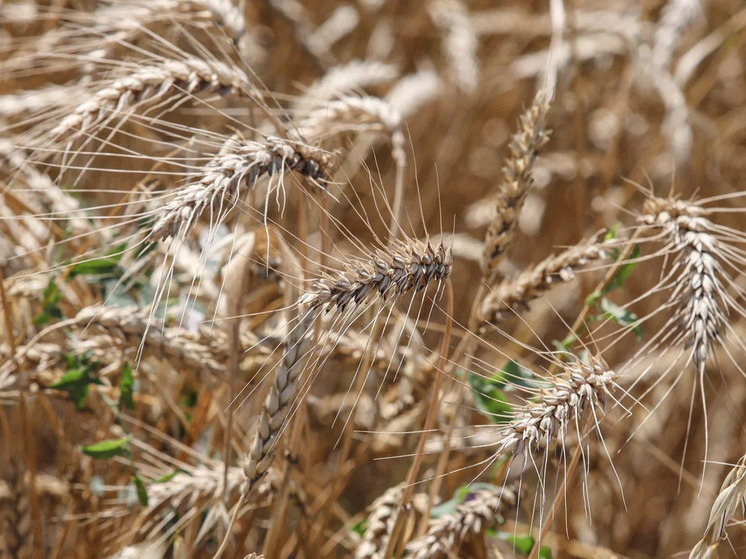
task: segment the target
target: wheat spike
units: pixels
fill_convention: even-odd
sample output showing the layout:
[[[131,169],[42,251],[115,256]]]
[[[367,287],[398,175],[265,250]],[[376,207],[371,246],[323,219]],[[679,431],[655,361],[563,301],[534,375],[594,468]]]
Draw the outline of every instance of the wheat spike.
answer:
[[[598,359],[593,358],[589,364],[577,360],[572,363],[563,365],[564,375],[551,378],[552,387],[541,392],[537,402],[530,401],[523,406],[514,408],[514,418],[501,429],[502,439],[494,456],[501,455],[508,451],[512,451],[514,457],[524,454],[524,465],[531,462],[530,454],[557,441],[562,444],[572,428],[580,429],[588,413],[592,412],[597,421],[596,413],[603,413],[605,405],[617,387],[615,380],[617,375]],[[578,437],[582,437],[583,433],[578,432]]]
[[[12,466],[10,470],[10,479],[5,483],[0,483],[0,534],[0,554],[4,557],[16,557],[20,559],[31,558],[33,553],[33,539],[32,528],[33,524],[28,484],[24,480],[24,476],[17,466]]]
[[[355,559],[383,559],[388,544],[388,540],[395,520],[396,511],[404,492],[404,486],[400,484],[389,488],[369,506],[371,512],[367,520],[367,524],[362,543],[356,548]]]
[[[677,254],[672,271],[675,276],[671,298],[674,306],[678,342],[692,348],[692,357],[700,377],[704,374],[706,362],[714,344],[719,340],[728,316],[728,300],[724,285],[729,279],[720,262],[721,243],[713,233],[714,226],[705,216],[705,210],[699,206],[678,200],[653,198],[645,204],[642,222],[649,227],[662,229],[670,244],[670,249]]]
[[[209,208],[219,222],[226,212],[236,205],[241,195],[240,188],[243,183],[250,190],[260,177],[280,175],[288,171],[296,171],[316,182],[326,180],[331,155],[323,150],[292,144],[277,137],[269,137],[262,143],[243,140],[234,135],[222,147],[218,155],[207,164],[201,179],[182,188],[173,199],[157,210],[159,215],[149,236],[152,241],[159,241],[170,237],[183,238],[202,213]]]
[[[304,369],[302,363],[307,352],[307,343],[306,336],[316,318],[316,311],[307,310],[286,339],[283,359],[259,417],[249,452],[243,457],[242,466],[245,478],[244,492],[251,491],[267,472],[274,456],[274,448],[283,426],[287,419],[287,412],[299,392],[299,378]]]
[[[518,224],[518,219],[528,193],[533,183],[531,172],[538,153],[548,140],[548,134],[545,128],[546,115],[549,109],[549,102],[543,91],[538,91],[530,107],[519,118],[519,129],[512,137],[509,145],[510,155],[505,161],[503,172],[504,176],[497,193],[497,211],[495,219],[490,223],[486,232],[482,263],[483,275],[488,284],[493,282],[497,272],[497,268],[500,258],[515,236]]]
[[[706,528],[702,538],[691,551],[689,559],[712,559],[718,557],[717,550],[722,540],[726,537],[725,530],[728,523],[739,508],[746,514],[746,454],[731,470],[726,477],[712,507]]]
[[[399,296],[412,289],[420,290],[433,281],[443,281],[450,275],[452,259],[450,251],[440,244],[434,248],[430,243],[411,239],[406,242],[397,241],[392,248],[372,253],[368,259],[357,259],[351,262],[346,271],[317,280],[312,289],[301,297],[301,302],[311,308],[323,310],[327,312],[332,310],[343,312],[348,306],[359,307],[376,298],[386,301]]]
[[[612,256],[612,241],[605,243],[598,243],[594,239],[590,239],[569,248],[557,255],[553,255],[515,277],[503,281],[485,297],[480,310],[480,318],[483,323],[495,323],[511,315],[516,308],[526,308],[529,302],[539,297],[557,283],[568,282],[574,278],[577,271],[589,265],[608,259]]]
[[[470,20],[468,8],[464,3],[458,0],[436,0],[430,3],[429,9],[432,19],[445,32],[444,43],[444,49],[457,84],[462,93],[473,94],[479,85],[479,64],[476,53],[478,42],[476,34]]]
[[[190,96],[207,91],[225,95],[232,93],[252,93],[251,85],[243,72],[236,68],[216,61],[207,61],[195,58],[182,60],[169,60],[156,64],[141,67],[134,72],[124,77],[116,79],[93,93],[92,97],[78,106],[48,133],[53,139],[72,134],[76,136],[86,132],[117,113],[125,113],[142,101],[156,101],[173,95]]]
[[[481,535],[494,524],[502,523],[502,515],[516,506],[518,501],[516,493],[508,487],[497,487],[493,489],[480,489],[470,493],[462,503],[458,505],[454,513],[445,515],[431,522],[426,535],[412,541],[405,547],[412,559],[434,559],[460,556],[459,551],[461,546],[470,539]]]

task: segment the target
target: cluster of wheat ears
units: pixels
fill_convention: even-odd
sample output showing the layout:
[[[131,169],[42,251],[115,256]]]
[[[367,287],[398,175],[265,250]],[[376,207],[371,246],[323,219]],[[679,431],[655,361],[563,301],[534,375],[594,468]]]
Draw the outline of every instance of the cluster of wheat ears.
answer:
[[[562,1],[533,2],[349,0],[6,0],[0,11],[0,558],[352,557],[361,558],[746,557],[746,343],[746,10],[740,0]]]

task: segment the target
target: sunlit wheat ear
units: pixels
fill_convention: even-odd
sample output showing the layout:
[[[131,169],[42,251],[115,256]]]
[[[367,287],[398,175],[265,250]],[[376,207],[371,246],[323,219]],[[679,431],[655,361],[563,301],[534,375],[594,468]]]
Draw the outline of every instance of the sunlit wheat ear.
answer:
[[[389,488],[371,504],[365,532],[362,541],[355,551],[355,559],[384,559],[385,551],[387,547],[390,534],[394,524],[396,512],[404,492],[404,485],[400,484]]]
[[[694,204],[672,199],[652,198],[646,202],[641,220],[644,226],[661,230],[667,243],[666,251],[675,254],[671,272],[673,278],[671,299],[674,312],[670,325],[676,328],[675,342],[691,348],[691,357],[702,381],[708,358],[712,353],[714,344],[719,342],[728,320],[729,308],[738,306],[726,292],[726,286],[731,283],[731,278],[723,266],[732,250],[725,247],[716,233],[717,228],[706,216],[708,211]]]
[[[479,318],[482,323],[496,323],[512,315],[517,311],[527,308],[529,303],[542,295],[556,284],[571,281],[577,272],[592,265],[600,263],[613,257],[615,241],[598,241],[593,238],[569,248],[560,254],[551,256],[513,278],[504,280],[488,293],[483,302],[479,311]]]
[[[529,191],[533,184],[531,173],[538,153],[548,140],[549,134],[545,129],[546,116],[550,106],[545,91],[538,91],[531,105],[519,118],[519,130],[513,135],[509,144],[510,155],[505,159],[503,170],[503,179],[499,186],[496,198],[497,211],[495,217],[488,227],[485,238],[482,266],[484,277],[487,283],[492,283],[495,279],[500,258],[515,236],[518,225],[518,219]]]
[[[469,10],[465,3],[458,0],[437,0],[429,4],[429,12],[436,25],[444,31],[443,48],[448,59],[456,83],[461,91],[466,94],[474,94],[479,84],[479,63],[476,53],[478,45],[478,39],[471,22]]]
[[[377,126],[382,127],[390,134],[392,146],[392,156],[399,166],[405,164],[406,155],[404,151],[404,136],[402,130],[402,115],[386,101],[377,97],[344,96],[340,99],[329,101],[309,112],[307,116],[298,121],[295,131],[299,138],[309,142],[316,141],[338,134]]]
[[[128,75],[114,80],[95,91],[90,98],[73,109],[71,113],[48,133],[52,139],[61,140],[91,132],[97,126],[109,119],[117,116],[122,118],[139,103],[157,101],[172,97],[187,97],[202,93],[216,93],[222,96],[230,94],[249,95],[259,98],[259,93],[254,90],[244,72],[234,66],[230,66],[216,61],[210,61],[194,58],[189,58],[182,60],[166,60],[159,63],[141,67]]]
[[[240,190],[243,185],[250,190],[261,176],[278,177],[278,184],[269,186],[282,186],[281,177],[285,172],[296,171],[320,185],[325,182],[332,158],[331,154],[323,150],[290,143],[279,138],[271,137],[262,142],[243,140],[235,135],[225,143],[218,154],[206,165],[200,180],[184,187],[166,204],[157,210],[157,219],[150,233],[150,241],[158,241],[171,237],[182,239],[204,211],[210,209],[214,227],[219,224],[230,209],[234,208],[243,194]]]
[[[454,512],[431,521],[426,535],[411,541],[406,547],[409,557],[416,559],[423,559],[461,557],[460,547],[472,538],[484,537],[484,533],[494,525],[503,523],[505,515],[515,509],[518,502],[518,495],[513,489],[506,487],[496,487],[492,489],[479,489],[470,493]]]
[[[718,557],[717,548],[727,537],[725,530],[728,524],[740,508],[742,514],[746,516],[746,455],[738,461],[735,467],[731,469],[724,481],[712,507],[706,528],[702,538],[695,546],[689,555],[689,559],[712,559]]]
[[[302,296],[301,303],[326,312],[335,311],[344,312],[347,307],[359,307],[377,299],[384,302],[394,299],[413,289],[419,290],[424,288],[431,282],[444,281],[451,274],[452,256],[450,250],[441,244],[434,247],[430,243],[412,239],[405,241],[397,241],[392,247],[372,253],[369,258],[352,260],[345,271],[317,280],[311,290]]]
[[[299,380],[305,369],[310,369],[306,383],[310,382],[318,367],[318,361],[305,368],[302,362],[310,353],[320,353],[308,348],[307,334],[321,313],[332,313],[338,317],[348,311],[354,319],[367,305],[375,300],[392,303],[407,291],[424,289],[431,282],[445,281],[450,273],[451,254],[443,245],[433,246],[428,243],[410,239],[395,243],[393,248],[382,249],[366,260],[360,259],[352,261],[347,270],[317,280],[311,289],[300,297],[297,305],[301,316],[285,339],[283,359],[266,400],[249,453],[244,457],[243,466],[247,481],[245,491],[250,491],[266,473],[271,463],[276,442],[288,419],[289,411],[297,396],[302,396]]]
[[[514,408],[514,417],[501,428],[502,439],[499,443],[495,456],[499,456],[511,451],[514,459],[526,467],[534,462],[533,453],[548,448],[555,444],[564,445],[565,439],[574,431],[580,440],[586,435],[587,426],[595,427],[603,416],[607,401],[614,399],[614,394],[618,389],[616,373],[608,369],[605,363],[599,359],[593,358],[587,363],[575,358],[572,362],[563,364],[563,373],[547,380],[552,384],[549,388],[543,389],[538,395],[536,401],[530,401],[522,406]]]

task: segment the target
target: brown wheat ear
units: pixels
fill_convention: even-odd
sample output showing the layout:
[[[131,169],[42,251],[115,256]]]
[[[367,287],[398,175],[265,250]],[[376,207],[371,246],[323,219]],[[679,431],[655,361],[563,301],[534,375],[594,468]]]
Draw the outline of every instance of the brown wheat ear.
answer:
[[[355,551],[355,559],[384,559],[385,552],[395,520],[396,512],[404,492],[404,484],[398,484],[386,490],[379,498],[374,501],[370,507],[371,512],[367,520],[367,525],[362,542]]]
[[[424,288],[431,282],[444,280],[450,275],[452,262],[451,251],[441,244],[435,246],[418,240],[396,241],[392,247],[372,253],[369,258],[353,260],[345,271],[317,280],[312,289],[301,298],[303,304],[326,311],[344,312],[347,307],[360,307],[377,298],[384,302],[390,299],[394,299],[413,289],[419,290]]]
[[[330,153],[323,150],[304,146],[297,146],[279,138],[270,137],[264,142],[246,141],[234,136],[223,145],[220,151],[206,166],[202,177],[197,181],[186,186],[176,194],[172,200],[157,210],[158,217],[151,231],[150,240],[157,241],[172,237],[178,239],[184,237],[205,210],[210,209],[212,216],[216,216],[214,224],[219,223],[228,211],[238,203],[241,196],[241,186],[245,185],[249,191],[261,176],[279,176],[289,171],[295,171],[318,183],[325,181],[332,157]]]
[[[463,556],[459,552],[462,546],[471,539],[481,536],[492,526],[503,522],[503,515],[516,507],[518,500],[516,492],[507,487],[497,487],[490,489],[480,489],[468,494],[464,502],[459,505],[454,512],[431,522],[427,534],[410,542],[405,548],[412,559],[433,559]]]
[[[503,167],[503,179],[498,189],[496,202],[497,208],[496,216],[488,227],[485,238],[482,265],[483,274],[487,283],[492,283],[497,273],[497,268],[500,258],[515,236],[518,224],[518,219],[528,193],[533,183],[531,172],[538,153],[548,140],[549,135],[545,128],[545,123],[550,104],[544,91],[538,91],[531,105],[519,118],[519,130],[512,136],[509,146],[510,154]]]
[[[739,508],[746,516],[746,455],[741,458],[733,469],[729,472],[724,481],[712,507],[706,528],[702,538],[691,551],[689,559],[709,559],[718,557],[717,550],[722,540],[726,537],[725,530],[728,523]]]
[[[245,74],[237,68],[215,61],[207,61],[195,58],[182,60],[169,60],[156,64],[141,67],[131,74],[117,79],[95,91],[91,98],[74,108],[71,114],[65,117],[49,133],[50,137],[57,139],[71,134],[75,136],[88,132],[94,127],[118,114],[122,115],[133,109],[136,104],[147,101],[152,102],[175,95],[182,96],[189,96],[205,92],[210,92],[225,95],[232,93],[258,95],[252,88]]]
[[[726,291],[724,286],[730,283],[730,276],[723,268],[721,261],[726,260],[722,244],[715,232],[715,226],[706,216],[706,210],[694,204],[672,199],[652,198],[646,202],[641,220],[645,227],[662,229],[664,236],[668,241],[668,249],[676,255],[671,272],[673,279],[671,300],[675,311],[670,323],[675,329],[676,335],[675,342],[692,348],[691,357],[701,378],[704,374],[707,360],[715,343],[719,341],[727,323],[730,306],[736,306]]]
[[[515,277],[503,281],[486,295],[478,314],[482,323],[496,323],[509,316],[515,311],[527,308],[530,301],[538,298],[556,284],[571,281],[575,276],[576,272],[590,265],[609,259],[613,256],[613,240],[598,243],[595,239],[590,239],[569,248],[557,255],[553,255]]]
[[[551,387],[543,390],[536,401],[530,401],[521,407],[514,408],[514,418],[501,429],[503,437],[494,456],[499,456],[510,450],[514,457],[522,456],[524,467],[532,462],[531,454],[543,448],[547,448],[555,443],[562,444],[573,429],[578,430],[577,437],[582,438],[585,434],[581,430],[589,415],[593,416],[594,422],[598,422],[608,400],[612,398],[617,386],[616,382],[617,375],[612,371],[599,359],[593,358],[587,363],[575,358],[573,362],[562,365],[564,370],[562,374],[551,379]]]

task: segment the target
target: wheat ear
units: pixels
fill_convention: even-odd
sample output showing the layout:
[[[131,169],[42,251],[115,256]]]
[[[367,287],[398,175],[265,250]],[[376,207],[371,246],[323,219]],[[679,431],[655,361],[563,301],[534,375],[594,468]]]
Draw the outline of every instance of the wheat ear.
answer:
[[[454,513],[445,515],[431,522],[427,534],[410,542],[405,548],[410,553],[406,556],[415,559],[428,559],[445,558],[459,556],[459,549],[463,543],[474,537],[482,534],[494,524],[502,522],[502,515],[515,507],[518,501],[516,493],[508,487],[496,487],[492,489],[480,489],[470,493],[462,503],[458,505]]]
[[[396,516],[396,512],[404,492],[404,488],[401,483],[388,489],[369,506],[371,512],[367,520],[367,524],[361,544],[356,548],[355,559],[384,559],[384,555]]]
[[[531,462],[531,453],[543,447],[549,447],[555,440],[563,443],[572,428],[579,430],[589,414],[593,414],[594,420],[599,421],[598,414],[602,414],[606,403],[617,387],[616,382],[617,375],[598,359],[592,358],[589,364],[578,360],[563,365],[565,374],[552,378],[552,388],[542,391],[536,402],[530,401],[523,406],[514,408],[514,418],[501,429],[503,437],[494,456],[501,455],[508,451],[512,451],[514,457],[523,455],[525,465]],[[578,432],[579,438],[584,434]]]
[[[486,296],[480,308],[480,320],[484,323],[495,323],[510,315],[516,307],[526,308],[529,302],[539,297],[556,284],[573,280],[576,272],[591,264],[608,259],[613,255],[611,242],[603,243],[596,242],[595,239],[590,239],[573,246],[558,255],[553,255],[513,278],[503,281]]]
[[[689,559],[709,559],[718,558],[717,549],[720,543],[725,537],[725,528],[732,517],[739,508],[746,513],[746,455],[741,458],[733,469],[729,472],[724,481],[712,507],[706,528],[702,538],[691,551]]]
[[[242,183],[250,190],[260,177],[280,175],[288,171],[296,171],[317,182],[326,180],[331,154],[323,150],[292,144],[277,137],[269,137],[262,143],[243,140],[234,135],[222,147],[219,153],[206,165],[202,178],[182,188],[173,199],[159,209],[157,218],[150,235],[151,241],[159,241],[169,237],[182,238],[206,209],[210,208],[213,215],[221,217],[239,201]]]
[[[142,67],[127,76],[117,79],[95,92],[90,99],[79,105],[49,132],[52,138],[58,138],[71,134],[76,136],[86,132],[116,113],[124,113],[132,109],[135,104],[146,101],[156,101],[173,95],[188,96],[207,91],[225,95],[232,93],[248,93],[253,91],[245,74],[237,68],[215,61],[207,61],[195,58],[182,60],[167,60],[160,63]]]
[[[676,310],[674,318],[678,324],[676,341],[692,348],[692,357],[700,377],[704,375],[707,360],[714,343],[719,340],[728,317],[728,299],[722,279],[729,279],[722,267],[719,258],[722,248],[718,239],[713,233],[714,225],[705,216],[706,210],[696,205],[678,200],[653,198],[646,202],[642,221],[647,227],[661,228],[669,241],[671,250],[677,254],[672,271],[675,277],[671,299]]]
[[[512,137],[509,145],[510,155],[505,161],[503,171],[504,177],[497,191],[497,209],[496,216],[488,227],[485,238],[482,265],[484,277],[488,283],[492,283],[497,273],[497,266],[502,255],[515,236],[518,224],[518,219],[528,193],[533,183],[531,172],[538,153],[548,140],[548,133],[545,129],[545,120],[550,105],[544,91],[538,91],[531,105],[519,118],[519,129]]]
[[[317,308],[328,312],[332,310],[342,312],[348,307],[359,307],[377,298],[384,302],[399,296],[412,289],[420,290],[433,281],[444,281],[450,275],[452,259],[450,251],[440,244],[434,248],[429,242],[410,239],[406,241],[397,241],[389,248],[372,253],[368,259],[357,259],[350,263],[347,270],[317,280],[311,290],[302,296],[301,302],[311,308]]]

